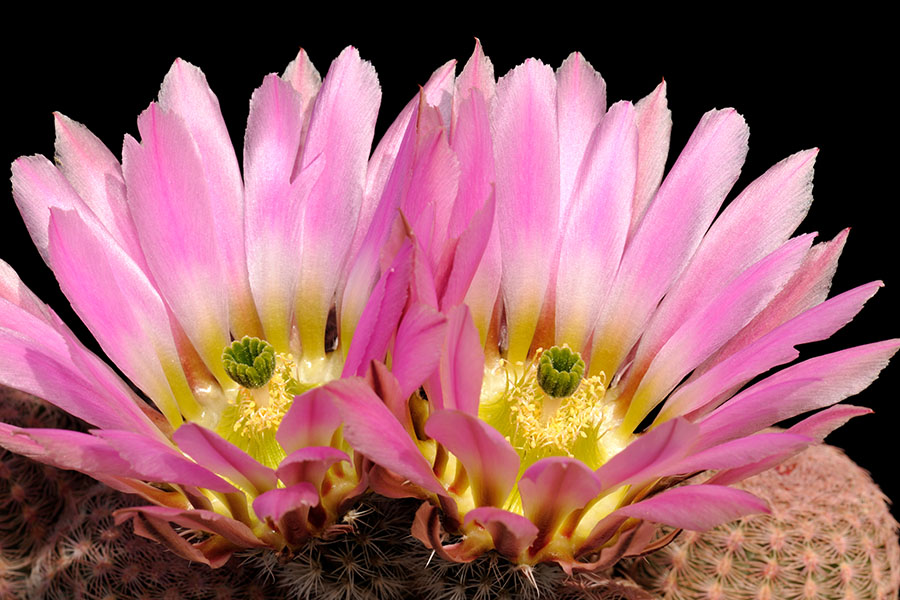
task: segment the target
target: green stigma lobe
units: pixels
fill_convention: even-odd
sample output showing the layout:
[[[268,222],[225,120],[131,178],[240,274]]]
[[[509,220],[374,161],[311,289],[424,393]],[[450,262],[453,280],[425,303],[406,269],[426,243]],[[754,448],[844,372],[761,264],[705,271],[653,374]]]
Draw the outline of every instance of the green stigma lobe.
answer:
[[[585,363],[578,353],[566,348],[555,346],[541,354],[537,370],[537,382],[547,395],[558,398],[571,396],[577,389],[584,375]]]
[[[246,336],[240,340],[235,341],[223,350],[222,359],[224,368],[228,376],[244,388],[259,388],[265,385],[272,377],[276,366],[274,346],[258,338]]]

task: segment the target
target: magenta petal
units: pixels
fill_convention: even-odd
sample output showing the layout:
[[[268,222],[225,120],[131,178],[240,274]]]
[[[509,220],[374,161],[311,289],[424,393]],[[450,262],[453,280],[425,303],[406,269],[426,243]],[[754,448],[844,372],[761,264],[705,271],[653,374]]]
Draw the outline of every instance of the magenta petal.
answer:
[[[537,526],[528,519],[520,515],[501,509],[488,506],[484,506],[473,509],[466,513],[464,525],[468,527],[472,524],[479,525],[490,533],[496,550],[506,557],[513,558],[520,556],[536,538],[539,532]]]
[[[389,270],[384,273],[375,286],[363,311],[352,341],[343,370],[343,376],[365,375],[370,360],[382,360],[407,300],[409,283],[412,272],[413,245],[407,241],[395,258]]]
[[[672,465],[684,457],[694,443],[699,430],[697,426],[682,418],[678,418],[664,423],[644,434],[610,459],[595,472],[605,491],[621,485],[640,482],[657,477],[669,471]]]
[[[844,424],[852,418],[863,415],[873,413],[870,408],[843,404],[829,407],[806,418],[789,428],[787,432],[812,437],[821,443],[833,431]]]
[[[447,326],[447,334],[440,359],[440,399],[434,403],[440,408],[455,409],[473,415],[477,415],[483,377],[484,351],[467,306],[461,304],[450,311]]]
[[[447,328],[447,319],[431,307],[421,304],[417,304],[408,309],[399,325],[394,346],[391,371],[399,382],[401,397],[406,398],[416,390],[437,367],[441,356],[440,351]]]
[[[443,487],[433,474],[430,466],[411,439],[409,434],[361,378],[337,380],[321,388],[334,395],[336,402],[340,405],[344,424],[343,434],[348,443],[356,450],[364,454],[377,464],[394,472],[426,490],[439,495],[446,495]]]
[[[717,485],[693,485],[673,488],[648,499],[619,509],[612,513],[665,524],[678,528],[697,531],[702,531],[749,514],[770,512],[765,502],[745,491]]]
[[[712,469],[725,469],[737,467],[764,459],[776,454],[792,454],[799,451],[816,441],[807,436],[785,433],[761,433],[754,435],[734,440],[709,448],[691,455],[676,464],[668,474],[683,473],[690,473]],[[701,440],[700,444],[705,445]]]
[[[494,94],[496,84],[493,65],[484,53],[480,41],[476,38],[473,53],[464,66],[459,76],[456,80],[456,91],[453,99],[466,98],[472,90],[477,90],[485,100],[490,101]]]
[[[276,473],[280,480],[289,486],[304,482],[311,483],[318,491],[325,473],[334,463],[341,461],[351,462],[350,457],[344,451],[328,446],[302,448],[291,453],[280,463]]]
[[[481,289],[477,289],[472,296],[467,296],[474,286],[473,281],[481,265],[495,228],[494,220],[495,208],[495,200],[492,189],[490,194],[482,207],[473,215],[468,227],[460,236],[453,251],[452,266],[441,296],[440,303],[442,310],[448,310],[469,297],[470,309],[472,302],[478,302],[478,298],[485,299],[476,307],[482,312],[487,312],[486,299],[492,293],[483,294]],[[493,290],[493,296],[496,297],[496,286]],[[499,285],[499,277],[496,280]]]
[[[438,441],[461,462],[468,476],[476,506],[502,506],[512,489],[517,477],[520,463],[519,456],[506,439],[496,430],[475,416],[456,410],[442,410],[432,414],[426,423],[425,430],[427,434]]]
[[[311,483],[301,482],[282,488],[276,488],[260,495],[253,502],[254,511],[260,519],[271,519],[274,523],[280,521],[285,514],[302,506],[317,506],[320,501],[319,494]]]
[[[110,444],[122,458],[129,462],[133,470],[146,480],[156,482],[170,482],[206,488],[221,492],[238,492],[238,489],[208,469],[190,460],[172,447],[140,435],[122,431],[104,430],[93,433]]]
[[[303,122],[301,130],[301,139],[305,139],[312,109],[322,83],[321,75],[314,66],[305,50],[301,48],[294,60],[289,63],[284,72],[282,79],[290,83],[293,88],[299,93],[302,101],[302,108]],[[301,158],[298,153],[297,159]]]
[[[841,426],[854,417],[871,413],[871,409],[849,405],[836,405],[820,411],[804,419],[787,430],[786,434],[795,434],[813,439],[819,443],[835,429]],[[756,462],[729,469],[722,470],[712,477],[708,482],[726,485],[740,481],[774,467],[796,454],[800,450],[787,448],[783,451],[772,455]]]
[[[174,432],[173,439],[182,451],[186,453],[199,463],[227,477],[252,495],[257,495],[275,487],[277,483],[274,471],[262,465],[242,450],[216,434],[194,423],[185,423]]]
[[[805,412],[829,406],[863,390],[874,380],[900,346],[900,340],[888,340],[881,342],[860,346],[810,359],[782,370],[745,390],[710,414],[704,422],[704,427],[717,428],[729,422],[745,425],[752,423],[757,430],[769,425]],[[777,402],[773,402],[769,391],[797,383],[797,389]]]
[[[340,411],[334,403],[331,395],[326,388],[318,387],[296,397],[282,420],[276,435],[276,439],[286,452],[292,453],[306,447],[319,446],[330,446],[333,434],[341,424]]]
[[[586,504],[598,496],[602,488],[600,478],[583,463],[575,459],[567,457],[551,457],[540,460],[527,469],[520,479],[518,485],[522,501],[524,513],[538,528],[542,535],[552,533],[559,524],[573,511],[584,508]]]
[[[211,532],[219,535],[240,547],[261,547],[265,546],[248,526],[236,520],[214,512],[200,509],[184,510],[175,508],[156,506],[143,506],[139,507],[121,509],[116,512],[116,522],[120,523],[129,516],[140,514],[176,524],[184,528]]]

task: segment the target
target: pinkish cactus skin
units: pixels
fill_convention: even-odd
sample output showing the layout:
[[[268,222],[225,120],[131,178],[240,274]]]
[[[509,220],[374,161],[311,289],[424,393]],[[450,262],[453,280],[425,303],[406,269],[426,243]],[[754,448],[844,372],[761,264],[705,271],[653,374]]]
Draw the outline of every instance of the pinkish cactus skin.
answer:
[[[886,497],[872,481],[868,473],[856,465],[837,448],[821,444],[811,448],[776,468],[745,481],[741,487],[769,501],[773,514],[744,517],[703,533],[685,532],[663,550],[632,562],[629,573],[639,583],[665,600],[774,600],[787,599],[886,600],[898,598],[900,583],[900,547],[898,543],[898,525],[889,512]]]

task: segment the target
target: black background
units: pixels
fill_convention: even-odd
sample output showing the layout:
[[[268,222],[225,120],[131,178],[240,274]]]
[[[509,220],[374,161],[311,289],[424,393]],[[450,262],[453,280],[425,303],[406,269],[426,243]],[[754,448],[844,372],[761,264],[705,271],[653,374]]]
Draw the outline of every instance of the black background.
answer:
[[[895,315],[900,291],[897,264],[896,101],[886,89],[896,78],[896,56],[877,17],[865,21],[842,15],[822,21],[822,15],[791,23],[726,16],[714,27],[691,26],[710,15],[667,15],[648,26],[649,15],[577,15],[530,14],[531,24],[524,28],[513,20],[484,23],[477,13],[453,15],[453,6],[443,5],[440,17],[423,14],[424,7],[392,16],[415,24],[384,29],[383,14],[358,16],[349,9],[337,19],[280,14],[250,15],[222,26],[217,15],[152,14],[110,25],[105,15],[43,13],[9,24],[15,34],[6,38],[3,157],[7,164],[21,154],[53,154],[53,110],[85,124],[119,156],[124,132],[137,136],[136,116],[155,98],[160,82],[174,59],[179,56],[202,68],[218,98],[240,158],[249,97],[268,72],[281,72],[302,45],[323,75],[343,47],[351,43],[377,68],[384,93],[376,139],[436,67],[455,57],[462,67],[479,36],[498,76],[532,55],[556,67],[572,50],[580,50],[605,77],[609,102],[644,97],[665,77],[674,121],[670,164],[705,110],[733,106],[746,117],[751,132],[749,157],[734,193],[783,157],[805,148],[820,147],[815,180],[815,203],[800,232],[818,231],[821,239],[830,239],[846,226],[853,227],[832,288],[834,294],[878,278],[887,284],[852,323],[828,341],[801,348],[804,357],[900,335]],[[866,468],[890,497],[900,501],[897,478],[898,396],[900,369],[895,361],[869,389],[848,402],[872,407],[876,414],[857,418],[828,438]],[[72,326],[78,322],[33,246],[8,191],[1,210],[0,256]],[[350,18],[358,18],[366,26],[349,26]],[[90,337],[80,325],[75,329],[85,340]]]

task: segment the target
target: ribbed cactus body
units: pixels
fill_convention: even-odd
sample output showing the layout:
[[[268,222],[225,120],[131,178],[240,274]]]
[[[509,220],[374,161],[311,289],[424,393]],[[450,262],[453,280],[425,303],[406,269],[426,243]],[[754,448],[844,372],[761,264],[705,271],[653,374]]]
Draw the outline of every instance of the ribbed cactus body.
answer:
[[[811,448],[776,468],[747,480],[739,486],[769,501],[773,514],[749,516],[702,533],[684,532],[671,544],[662,550],[631,563],[631,576],[646,588],[667,600],[887,600],[897,598],[900,585],[900,547],[898,543],[898,525],[889,512],[886,498],[867,473],[834,447],[821,445]]]

